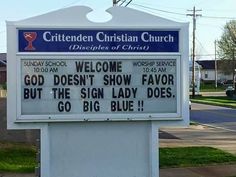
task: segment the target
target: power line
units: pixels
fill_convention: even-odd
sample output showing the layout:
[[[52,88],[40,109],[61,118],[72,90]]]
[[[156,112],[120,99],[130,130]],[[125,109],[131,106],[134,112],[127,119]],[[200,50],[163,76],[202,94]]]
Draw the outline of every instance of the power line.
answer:
[[[162,8],[175,9],[182,10],[186,10],[186,8],[180,8],[167,6],[163,6],[158,4],[153,4],[145,2],[143,2],[141,3],[149,6],[153,6],[151,7],[155,6],[162,7]]]
[[[205,53],[209,53],[200,41],[200,39],[199,41],[197,36],[196,39],[197,43],[198,41],[198,45],[199,43],[202,49],[203,49]],[[205,56],[207,56],[206,54]],[[208,56],[210,56],[209,54]]]
[[[120,4],[119,6],[122,6],[126,1],[127,0],[123,0]]]
[[[232,20],[236,19],[236,17],[228,17],[214,16],[206,16],[204,15],[201,17],[206,18],[219,19],[227,19]]]
[[[126,2],[126,0],[113,0],[113,6],[122,6]],[[127,7],[132,2],[132,0],[129,0],[124,6]],[[120,2],[121,2],[121,3]],[[120,3],[120,4],[119,3]]]
[[[132,3],[132,5],[142,7],[147,9],[154,10],[166,13],[178,15],[186,16],[186,14],[180,13],[169,11],[164,10],[150,7],[138,4],[134,3]]]
[[[131,0],[124,6],[126,7],[133,1]]]
[[[214,28],[216,28],[223,29],[221,23],[220,25],[212,24],[207,23],[209,24],[205,23],[200,23],[202,22],[198,23],[198,25],[211,27]]]
[[[216,11],[221,12],[227,12],[232,11],[230,12],[235,12],[235,10],[229,9],[206,9],[204,8],[205,11],[211,11],[218,12]]]
[[[155,15],[163,16],[163,14],[160,14],[162,13],[154,10],[153,10],[141,7],[139,7],[145,11]],[[178,18],[171,16],[167,17],[169,16],[165,15],[165,18],[168,18],[172,20],[181,21],[186,21],[180,18]],[[131,5],[133,5],[132,2]]]
[[[182,13],[175,12],[171,11],[163,10],[164,9],[159,9],[151,7],[150,7],[143,5],[135,3],[132,3],[132,5],[142,7],[146,9],[155,10],[160,12],[172,14],[177,15],[186,16],[186,14]],[[204,15],[200,16],[203,18],[207,18],[212,19],[210,18],[215,19],[224,19],[228,20],[226,19],[232,20],[236,19],[236,17],[219,16],[211,16]]]

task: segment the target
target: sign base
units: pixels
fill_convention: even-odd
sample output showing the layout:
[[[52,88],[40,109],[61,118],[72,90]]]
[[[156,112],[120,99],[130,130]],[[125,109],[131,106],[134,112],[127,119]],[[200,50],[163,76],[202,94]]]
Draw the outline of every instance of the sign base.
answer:
[[[43,130],[44,134],[41,137],[41,171],[42,177],[76,177],[80,176],[85,177],[159,177],[158,158],[158,129],[153,127],[152,122],[88,122],[86,123],[54,123],[50,124]]]

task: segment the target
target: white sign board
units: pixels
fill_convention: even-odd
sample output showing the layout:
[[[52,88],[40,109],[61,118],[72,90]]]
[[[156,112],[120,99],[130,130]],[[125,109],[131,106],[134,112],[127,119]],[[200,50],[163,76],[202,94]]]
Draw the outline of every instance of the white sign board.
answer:
[[[133,18],[129,23],[125,22],[117,24],[115,18],[104,24],[91,23],[84,15],[79,16],[80,24],[72,18],[79,10],[75,7],[68,9],[18,22],[8,22],[8,71],[17,71],[8,73],[8,102],[11,109],[8,114],[12,123],[17,122],[90,121],[109,121],[158,120],[186,122],[188,117],[188,66],[188,29],[188,25],[171,21],[129,9],[118,8],[121,14],[118,18],[123,19],[123,13]],[[84,7],[77,8],[82,9],[81,15],[87,13],[91,10]],[[63,23],[55,21],[55,17],[64,19]],[[133,22],[137,15],[144,19]],[[151,26],[151,24],[158,24],[158,26]]]
[[[162,57],[157,57],[151,56],[140,59],[140,57],[127,57],[106,57],[90,59],[75,57],[70,59],[66,58],[47,58],[39,59],[31,58],[27,59],[21,58],[21,79],[20,87],[21,93],[19,106],[22,117],[18,119],[27,119],[30,114],[30,119],[36,115],[46,119],[56,119],[59,117],[65,120],[75,119],[82,120],[86,119],[101,120],[117,118],[124,119],[133,119],[154,120],[166,117],[166,113],[173,115],[165,119],[170,119],[179,115],[177,103],[178,92],[179,88],[177,82],[180,70],[176,68],[180,61],[180,57],[176,56]]]

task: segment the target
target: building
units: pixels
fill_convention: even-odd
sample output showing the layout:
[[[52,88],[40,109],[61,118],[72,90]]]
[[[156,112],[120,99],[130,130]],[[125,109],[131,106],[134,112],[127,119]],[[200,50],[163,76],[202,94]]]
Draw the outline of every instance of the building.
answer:
[[[219,66],[224,62],[226,61],[221,60],[217,60],[217,67],[215,70],[215,60],[198,60],[200,61],[196,61],[201,67],[201,81],[204,83],[215,83],[215,81],[216,79],[218,83],[222,83],[228,81],[232,81],[232,74],[230,74],[228,75],[221,71]]]
[[[5,84],[7,80],[7,76],[6,78],[7,74],[6,72],[7,64],[6,66],[7,62],[7,60],[6,62],[7,58],[6,53],[0,53],[0,84]]]

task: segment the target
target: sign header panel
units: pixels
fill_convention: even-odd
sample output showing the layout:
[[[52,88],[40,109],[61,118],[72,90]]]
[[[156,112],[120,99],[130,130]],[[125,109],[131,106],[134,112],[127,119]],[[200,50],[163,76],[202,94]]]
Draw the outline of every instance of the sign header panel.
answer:
[[[125,119],[130,117],[126,115],[134,115],[139,118],[142,117],[143,119],[150,118],[148,115],[154,115],[175,114],[175,118],[178,112],[177,103],[178,102],[177,95],[178,86],[177,81],[178,76],[177,65],[179,61],[179,57],[173,57],[166,58],[154,57],[147,59],[114,59],[110,58],[98,59],[68,59],[56,58],[52,59],[48,58],[40,59],[21,59],[21,82],[20,86],[21,90],[21,116],[34,115],[45,115],[49,116],[56,115],[77,115],[77,120],[87,116],[95,115],[97,120],[104,119],[104,114],[111,118],[117,118],[117,114],[122,114]]]
[[[18,32],[18,51],[21,52],[119,52],[168,52],[172,53],[175,52],[179,52],[179,30],[168,30],[164,31],[158,30],[112,30],[95,30],[87,29],[89,30],[79,29],[74,30],[54,29],[45,29],[41,30],[37,29],[25,29],[23,30],[19,29]]]

